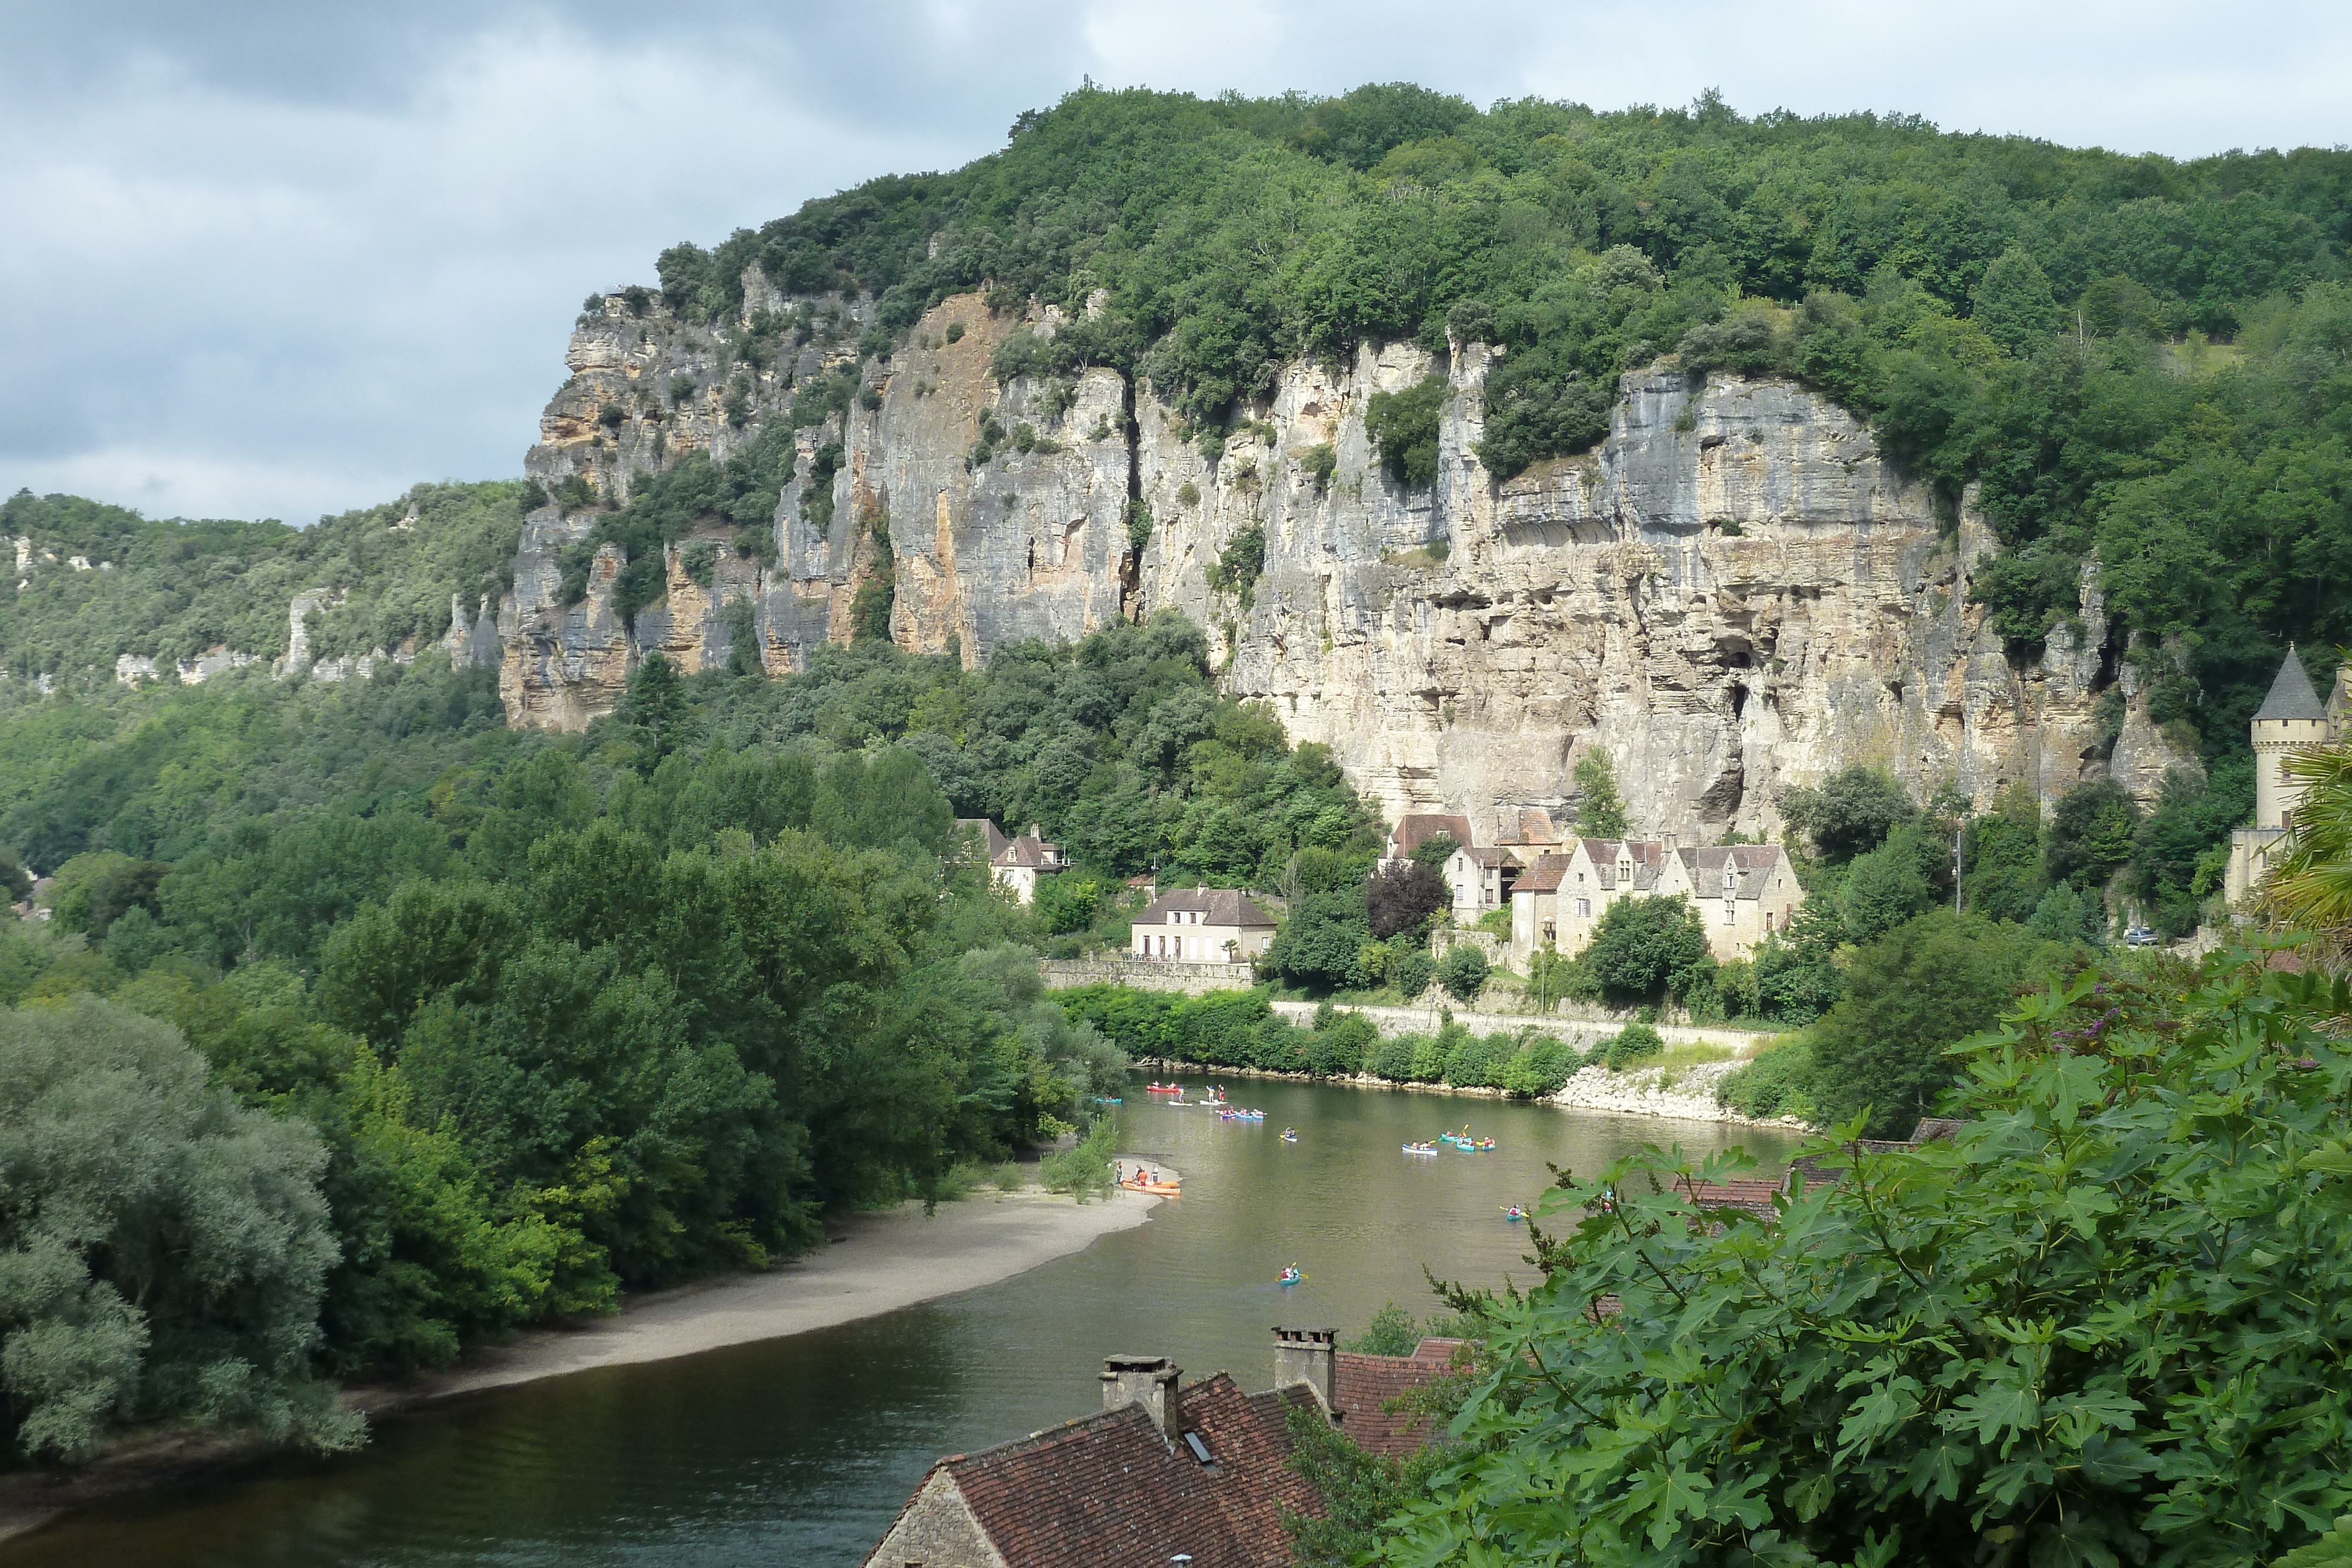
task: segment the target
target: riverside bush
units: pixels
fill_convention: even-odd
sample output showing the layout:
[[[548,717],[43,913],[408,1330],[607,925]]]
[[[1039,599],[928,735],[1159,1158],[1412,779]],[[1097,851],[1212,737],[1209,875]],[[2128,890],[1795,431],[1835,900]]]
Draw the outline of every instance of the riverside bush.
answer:
[[[1751,1118],[1765,1120],[1786,1115],[1811,1121],[1816,1110],[1810,1085],[1814,1065],[1810,1043],[1802,1036],[1782,1036],[1769,1042],[1755,1057],[1718,1081],[1717,1102]]]
[[[1453,1427],[1461,1443],[1428,1485],[1397,1499],[1375,1561],[1398,1565],[1458,1561],[1466,1541],[1493,1562],[1575,1562],[1650,1568],[1706,1563],[2265,1563],[2313,1542],[2352,1507],[2352,1384],[2343,1375],[2344,1302],[2352,1293],[2352,1158],[2343,1122],[2352,1064],[2334,1023],[2352,1009],[2352,987],[2246,963],[2222,969],[2188,993],[2096,969],[2023,1000],[2000,1030],[1959,1051],[1965,1084],[1942,1109],[1965,1124],[1953,1137],[1885,1155],[1849,1153],[1859,1117],[1813,1149],[1843,1180],[1803,1189],[1769,1220],[1722,1208],[1696,1224],[1684,1190],[1751,1167],[1744,1155],[1692,1161],[1651,1147],[1583,1180],[1564,1174],[1541,1203],[1540,1283],[1523,1295],[1484,1297],[1488,1376]]]
[[[1622,1029],[1603,1046],[1596,1046],[1594,1052],[1612,1072],[1621,1072],[1662,1054],[1664,1050],[1664,1040],[1653,1026],[1636,1021]]]

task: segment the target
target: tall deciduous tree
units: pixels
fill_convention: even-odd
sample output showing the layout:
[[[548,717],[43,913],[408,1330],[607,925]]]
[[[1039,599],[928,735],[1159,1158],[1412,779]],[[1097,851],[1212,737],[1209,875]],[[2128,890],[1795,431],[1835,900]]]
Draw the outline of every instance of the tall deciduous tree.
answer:
[[[324,1277],[338,1253],[318,1183],[326,1156],[308,1125],[239,1107],[224,1089],[206,1085],[205,1061],[168,1026],[87,996],[67,1005],[0,1013],[0,1381],[8,1394],[0,1419],[11,1447],[25,1454],[87,1455],[117,1416],[173,1416],[340,1448],[356,1440],[361,1427],[309,1373]]]
[[[1621,840],[1628,833],[1629,822],[1609,754],[1597,747],[1589,748],[1577,761],[1573,772],[1580,794],[1576,822],[1577,832],[1583,837]]]

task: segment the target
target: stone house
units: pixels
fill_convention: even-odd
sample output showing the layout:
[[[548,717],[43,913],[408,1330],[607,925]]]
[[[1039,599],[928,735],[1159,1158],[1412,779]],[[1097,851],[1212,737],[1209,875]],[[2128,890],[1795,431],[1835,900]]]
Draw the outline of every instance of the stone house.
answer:
[[[1275,935],[1276,920],[1241,893],[1231,889],[1197,888],[1159,895],[1133,922],[1130,952],[1134,957],[1205,962],[1246,962],[1265,952]]]
[[[866,1568],[1160,1568],[1172,1562],[1198,1568],[1282,1568],[1292,1557],[1282,1514],[1321,1515],[1323,1500],[1288,1467],[1290,1415],[1317,1409],[1372,1453],[1409,1455],[1428,1439],[1427,1419],[1383,1410],[1395,1396],[1448,1374],[1456,1343],[1425,1340],[1411,1357],[1368,1356],[1339,1351],[1328,1329],[1276,1329],[1275,1390],[1246,1395],[1223,1372],[1188,1385],[1165,1356],[1118,1355],[1105,1361],[1102,1412],[977,1453],[949,1456],[933,1466],[866,1561]]]
[[[1710,951],[1719,962],[1747,957],[1768,932],[1784,929],[1805,896],[1784,851],[1779,845],[1674,846],[1663,841],[1579,839],[1566,854],[1538,855],[1512,890],[1512,960],[1522,964],[1548,944],[1570,957],[1586,948],[1610,906],[1622,896],[1681,895],[1691,901],[1706,924]]]
[[[2342,741],[2352,729],[2352,664],[2339,667],[2329,700],[2323,706],[2295,650],[2291,647],[2250,727],[2256,770],[2256,801],[2253,825],[2233,831],[2224,880],[2225,899],[2234,908],[2267,876],[2273,855],[2282,848],[2304,787],[2285,776],[2281,764],[2293,751]]]
[[[1034,823],[1026,833],[1016,837],[1007,837],[992,821],[982,819],[958,819],[956,827],[976,831],[994,883],[1010,888],[1020,904],[1033,904],[1039,880],[1065,870],[1067,863],[1057,844],[1041,839],[1039,827]]]

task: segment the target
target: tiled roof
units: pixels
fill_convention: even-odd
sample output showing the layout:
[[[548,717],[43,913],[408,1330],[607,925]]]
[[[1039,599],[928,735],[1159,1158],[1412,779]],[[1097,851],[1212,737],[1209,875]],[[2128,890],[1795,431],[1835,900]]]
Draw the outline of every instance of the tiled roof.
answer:
[[[1185,1443],[1168,1443],[1144,1407],[1130,1405],[981,1452],[940,1461],[975,1519],[1011,1568],[1163,1568],[1177,1553],[1189,1553],[1195,1568],[1279,1568],[1289,1562],[1290,1543],[1280,1524],[1281,1509],[1315,1516],[1323,1512],[1320,1499],[1288,1466],[1285,1406],[1315,1397],[1304,1387],[1247,1396],[1221,1373],[1180,1391],[1181,1429],[1198,1434],[1213,1462],[1204,1467]]]
[[[2260,709],[2254,716],[2255,721],[2282,720],[2325,720],[2326,714],[2296,651],[2291,646]]]
[[[1202,925],[1248,927],[1273,927],[1278,922],[1241,893],[1231,889],[1195,889],[1162,894],[1136,918],[1136,925],[1161,925],[1169,913],[1200,913]]]
[[[1411,1357],[1378,1356],[1341,1351],[1333,1359],[1334,1402],[1339,1414],[1339,1430],[1359,1447],[1376,1454],[1398,1458],[1416,1452],[1428,1441],[1432,1422],[1427,1416],[1382,1408],[1402,1396],[1447,1375],[1462,1341],[1430,1338],[1423,1340]]]
[[[1528,869],[1516,882],[1514,891],[1532,893],[1557,892],[1571,857],[1564,854],[1543,854],[1536,857]]]
[[[1549,813],[1539,809],[1523,808],[1517,811],[1515,826],[1506,830],[1502,842],[1521,845],[1556,845],[1561,842],[1560,835]]]
[[[959,829],[969,828],[980,831],[984,854],[992,862],[1003,852],[1010,843],[1009,840],[992,821],[984,819],[958,819],[956,824]]]
[[[1463,851],[1474,864],[1487,867],[1516,865],[1517,862],[1507,849],[1497,847],[1475,847],[1465,845]]]
[[[1735,897],[1752,900],[1761,897],[1783,862],[1781,848],[1773,844],[1687,847],[1675,852],[1697,897],[1721,897],[1725,877],[1731,876]]]
[[[1058,845],[1027,834],[1010,840],[1004,849],[992,858],[992,863],[1010,867],[1058,868],[1062,862]]]
[[[1450,835],[1459,844],[1466,846],[1474,843],[1474,836],[1467,819],[1462,816],[1422,813],[1405,815],[1400,818],[1391,835],[1394,857],[1407,858],[1423,842],[1440,833]]]

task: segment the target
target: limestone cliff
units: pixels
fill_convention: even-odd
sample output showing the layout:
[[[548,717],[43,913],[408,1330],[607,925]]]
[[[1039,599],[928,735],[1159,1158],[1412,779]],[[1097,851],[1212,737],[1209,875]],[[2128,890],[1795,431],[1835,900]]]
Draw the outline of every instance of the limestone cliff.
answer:
[[[858,361],[847,344],[868,310],[860,301],[816,300],[835,327],[770,366],[732,365],[712,330],[619,306],[583,319],[527,471],[552,492],[575,475],[616,503],[636,476],[700,445],[722,458],[784,414],[794,387],[832,368],[856,366],[869,395],[798,434],[799,461],[774,514],[770,564],[725,550],[709,588],[689,581],[672,549],[666,596],[625,627],[612,610],[615,552],[601,553],[576,603],[560,604],[561,549],[592,531],[593,512],[533,514],[498,622],[508,712],[515,722],[573,727],[611,707],[635,659],[657,645],[690,669],[727,661],[727,604],[747,597],[767,668],[785,673],[825,640],[846,641],[856,591],[887,552],[897,584],[890,635],[904,647],[979,662],[1010,639],[1073,639],[1113,618],[1177,607],[1208,629],[1230,692],[1270,703],[1297,740],[1322,740],[1382,808],[1493,812],[1574,808],[1573,762],[1589,747],[1610,753],[1636,819],[1648,830],[1715,834],[1775,829],[1774,792],[1854,762],[1884,763],[1923,791],[1948,779],[1983,803],[2004,780],[2027,779],[2046,800],[2108,770],[2145,799],[2183,764],[2119,676],[2090,572],[2077,621],[2054,631],[2038,663],[2013,662],[1969,600],[1969,575],[1994,542],[1970,507],[1940,520],[1929,495],[1882,461],[1865,424],[1799,386],[1654,368],[1626,376],[1603,444],[1497,484],[1476,459],[1485,375],[1500,350],[1457,342],[1443,356],[1402,344],[1289,366],[1244,428],[1209,451],[1144,387],[1110,370],[995,382],[991,354],[1017,327],[1051,336],[1056,312],[1015,320],[964,296],[935,308],[887,360]],[[1435,486],[1408,490],[1383,470],[1363,423],[1371,393],[1448,379]],[[1257,575],[1216,570],[1228,547],[1255,528],[1264,539]],[[838,444],[830,507],[807,503],[818,453]],[[786,306],[749,277],[745,316]],[[671,408],[659,401],[682,380],[696,390]]]

